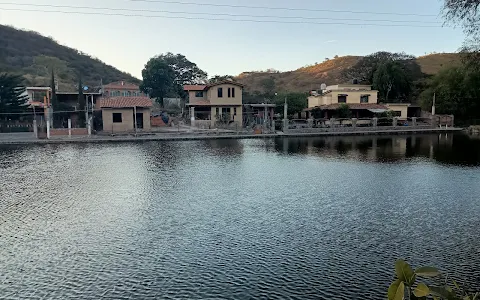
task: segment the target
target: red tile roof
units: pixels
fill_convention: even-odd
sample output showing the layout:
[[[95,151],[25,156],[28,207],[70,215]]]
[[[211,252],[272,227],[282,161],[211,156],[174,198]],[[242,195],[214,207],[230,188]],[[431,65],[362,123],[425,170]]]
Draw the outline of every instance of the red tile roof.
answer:
[[[202,91],[206,89],[207,85],[185,85],[184,88],[185,91]]]
[[[385,106],[380,104],[368,103],[361,104],[357,103],[358,104],[347,104],[350,110],[351,109],[355,110],[368,109],[384,109],[388,110],[388,107]],[[343,103],[337,103],[339,104],[322,105],[306,109],[306,111],[310,111],[315,109],[324,110],[335,110],[339,108],[342,104]]]
[[[235,85],[240,87],[244,87],[244,85],[234,81],[226,80],[224,81],[216,82],[208,85],[207,88],[224,84],[228,84]]]
[[[108,98],[103,98],[98,100],[97,105],[100,108],[121,108],[142,107],[152,107],[153,105],[151,99],[147,97],[110,97]]]

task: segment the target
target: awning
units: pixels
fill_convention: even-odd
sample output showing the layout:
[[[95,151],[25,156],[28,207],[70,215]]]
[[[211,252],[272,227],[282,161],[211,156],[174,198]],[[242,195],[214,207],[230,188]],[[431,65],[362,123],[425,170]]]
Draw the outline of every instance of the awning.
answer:
[[[371,112],[376,113],[381,113],[386,112],[389,110],[385,109],[367,109]]]

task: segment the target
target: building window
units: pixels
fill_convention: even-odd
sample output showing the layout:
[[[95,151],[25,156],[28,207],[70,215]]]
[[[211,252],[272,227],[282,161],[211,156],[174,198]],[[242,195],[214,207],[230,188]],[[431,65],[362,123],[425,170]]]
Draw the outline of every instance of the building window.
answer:
[[[347,103],[347,95],[338,95],[338,103]]]
[[[217,89],[218,98],[222,98],[223,96],[223,87],[222,89],[221,87]]]
[[[234,108],[234,116],[238,115],[237,114],[237,108]]]
[[[204,97],[203,92],[204,91],[196,91],[195,93],[195,97],[202,98]]]
[[[219,108],[217,106],[216,110],[216,114],[218,117],[219,113]]]
[[[232,95],[232,98],[235,98],[235,88],[230,89],[233,91],[231,91]]]
[[[228,88],[228,98],[232,97],[231,96],[231,90],[232,89]]]
[[[113,123],[122,123],[122,113],[114,113],[112,114],[113,116]]]
[[[368,103],[369,101],[369,95],[362,95],[360,98],[360,103]]]
[[[110,91],[110,96],[113,96],[111,97],[115,96],[115,92],[114,91]]]

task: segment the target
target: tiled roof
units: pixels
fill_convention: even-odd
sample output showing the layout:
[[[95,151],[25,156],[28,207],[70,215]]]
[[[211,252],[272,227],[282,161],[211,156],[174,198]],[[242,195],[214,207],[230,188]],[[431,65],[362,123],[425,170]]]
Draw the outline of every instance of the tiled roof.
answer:
[[[208,86],[204,85],[185,85],[184,88],[185,91],[201,91],[206,90],[204,89]]]
[[[152,102],[150,98],[146,97],[110,97],[108,98],[103,98],[98,100],[97,104],[98,108],[121,108],[142,107],[152,107]]]
[[[224,81],[217,82],[207,85],[207,88],[224,84],[228,84],[235,85],[240,87],[244,87],[244,85],[234,81],[226,80]]]
[[[240,87],[244,87],[244,85],[234,81],[225,80],[227,81],[222,81],[213,83],[206,85],[185,85],[184,88],[185,91],[203,91],[208,89],[212,87],[224,84],[228,84],[235,85]]]
[[[389,110],[387,109],[389,108],[384,105],[371,103],[367,103],[361,104],[358,103],[354,104],[347,104],[350,110],[351,109],[355,110],[366,109],[384,109]],[[339,104],[322,105],[306,109],[306,111],[310,111],[315,109],[324,110],[335,110],[339,108],[342,104],[343,103],[337,103]]]

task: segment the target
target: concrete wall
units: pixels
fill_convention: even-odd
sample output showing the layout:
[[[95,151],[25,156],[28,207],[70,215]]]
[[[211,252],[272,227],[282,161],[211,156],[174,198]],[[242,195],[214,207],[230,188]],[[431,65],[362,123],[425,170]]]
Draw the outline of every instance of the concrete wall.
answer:
[[[200,101],[206,101],[207,99],[207,92],[205,91],[203,91],[203,97],[196,97],[196,95],[197,91],[189,91],[189,102],[190,104],[194,104]]]
[[[110,109],[102,109],[103,129],[104,131],[109,132],[115,133],[124,132],[134,131],[134,127],[133,108],[124,108]],[[113,123],[113,113],[122,113],[122,123]]]
[[[67,136],[69,135],[69,131],[68,128],[64,128],[60,129],[50,129],[50,135],[53,136]],[[88,135],[88,130],[85,128],[71,128],[71,135]]]
[[[135,131],[134,122],[134,108],[117,108],[113,109],[103,108],[102,111],[103,127],[103,131],[108,132],[118,133],[125,132],[131,132]],[[138,129],[144,131],[151,131],[151,121],[150,119],[151,113],[149,108],[137,108],[137,113],[143,113],[143,129]],[[113,113],[122,113],[122,123],[113,123]]]
[[[402,114],[398,117],[402,119],[407,119],[408,115],[408,106],[409,108],[410,104],[397,104],[393,103],[395,104],[386,104],[387,107],[391,110],[396,112],[400,112]]]
[[[378,103],[378,92],[376,91],[335,91],[331,92],[331,99],[332,103],[330,104],[334,104],[338,103],[338,96],[341,95],[348,95],[347,98],[347,104],[357,104],[361,103],[360,99],[362,95],[369,95],[369,99],[368,103],[372,103],[374,104]]]
[[[236,85],[228,84],[221,84],[223,85],[214,86],[210,88],[207,92],[207,100],[209,100],[212,105],[242,105],[243,97],[242,93],[243,91],[242,87]],[[229,87],[231,89],[235,89],[235,97],[228,97],[228,91]],[[218,95],[218,91],[219,87],[223,89],[223,97],[219,98]]]
[[[348,95],[346,104],[358,104],[362,102],[360,100],[362,95],[369,95],[369,99],[368,103],[373,104],[378,103],[378,91],[344,91],[338,90],[340,91],[333,91],[325,95],[321,96],[312,96],[308,97],[308,106],[309,108],[318,106],[323,105],[338,104],[338,95]]]

